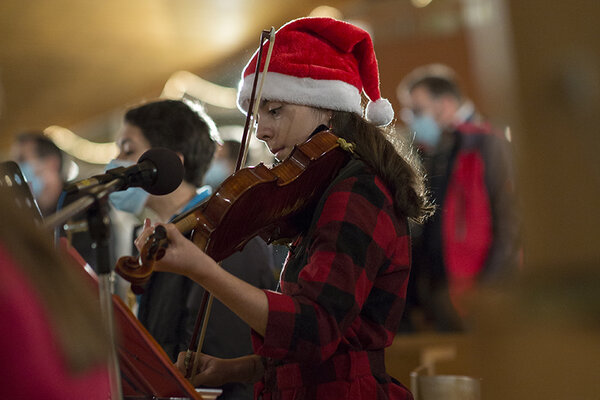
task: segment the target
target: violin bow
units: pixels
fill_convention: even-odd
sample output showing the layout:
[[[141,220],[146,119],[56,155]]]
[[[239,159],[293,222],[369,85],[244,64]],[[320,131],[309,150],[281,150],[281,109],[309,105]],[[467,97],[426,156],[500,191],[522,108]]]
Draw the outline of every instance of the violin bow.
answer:
[[[248,145],[257,125],[257,121],[256,117],[260,103],[264,81],[267,73],[275,40],[275,31],[273,27],[268,31],[264,29],[261,34],[259,50],[258,49],[257,65],[250,98],[250,102],[248,108],[248,112],[242,137],[240,150],[237,161],[235,171],[238,171],[245,164],[248,151]],[[265,39],[269,40],[269,45],[261,78],[257,94],[258,77],[260,74],[260,66],[262,59],[263,44]]]
[[[262,30],[258,52],[256,70],[251,93],[246,120],[235,170],[235,173],[242,168],[246,161],[249,141],[255,130],[258,122],[256,116],[257,115],[264,82],[270,61],[275,40],[275,31],[273,27],[269,30]],[[196,354],[200,353],[202,349],[207,327],[213,300],[213,295],[205,290],[194,328],[193,334],[185,358],[184,363],[186,370],[186,377],[191,379],[197,372],[199,356],[194,358],[190,369],[190,362],[192,361],[194,345],[197,340]],[[269,41],[269,45],[262,74],[260,74],[260,67],[261,66],[263,45],[266,39]],[[258,84],[258,78],[260,76],[260,84]],[[200,336],[198,339],[198,332],[200,329]]]

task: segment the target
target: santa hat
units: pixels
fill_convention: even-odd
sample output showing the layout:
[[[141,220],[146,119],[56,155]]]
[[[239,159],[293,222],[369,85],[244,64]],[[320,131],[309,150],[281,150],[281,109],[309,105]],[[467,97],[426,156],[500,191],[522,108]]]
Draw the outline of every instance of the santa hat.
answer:
[[[390,101],[381,98],[378,68],[371,38],[366,31],[351,24],[330,18],[301,18],[287,23],[276,32],[274,48],[263,87],[262,98],[266,99],[335,110],[354,112],[362,116],[361,95],[362,90],[370,100],[366,110],[366,118],[377,125],[387,125],[392,121],[394,114]],[[247,112],[257,63],[257,51],[244,69],[238,91],[238,106],[243,112]],[[264,44],[263,55],[266,55],[269,43]],[[261,75],[264,68],[264,56],[260,67]]]

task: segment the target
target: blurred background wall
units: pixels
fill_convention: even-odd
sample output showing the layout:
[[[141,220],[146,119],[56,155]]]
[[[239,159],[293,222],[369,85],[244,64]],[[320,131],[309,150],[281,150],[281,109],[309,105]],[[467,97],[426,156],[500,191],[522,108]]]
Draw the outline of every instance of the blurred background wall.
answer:
[[[184,70],[224,87],[236,87],[241,69],[255,47],[261,30],[279,26],[288,20],[313,13],[333,15],[359,23],[373,34],[381,68],[382,91],[398,109],[395,90],[400,78],[421,63],[446,62],[458,71],[469,94],[477,101],[481,98],[474,73],[469,46],[469,25],[473,23],[472,6],[460,0],[427,1],[423,0],[341,0],[324,3],[312,0],[294,1],[263,0],[251,2],[240,0],[209,1],[201,0],[106,1],[102,2],[63,0],[44,2],[5,0],[0,5],[0,77],[4,97],[0,122],[0,155],[5,152],[15,134],[23,130],[58,125],[94,142],[110,141],[120,121],[114,114],[141,100],[159,96],[172,74]],[[242,115],[235,109],[216,107],[209,111],[218,124],[239,123]],[[483,14],[476,18],[489,20],[492,16]]]

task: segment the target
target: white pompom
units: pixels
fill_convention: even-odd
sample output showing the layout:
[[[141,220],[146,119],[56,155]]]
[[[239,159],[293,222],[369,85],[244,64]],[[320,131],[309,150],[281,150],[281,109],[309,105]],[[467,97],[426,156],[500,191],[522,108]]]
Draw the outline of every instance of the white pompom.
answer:
[[[381,98],[376,101],[368,103],[366,111],[366,115],[367,119],[378,126],[384,126],[389,124],[393,120],[394,116],[394,112],[391,103],[387,99]]]

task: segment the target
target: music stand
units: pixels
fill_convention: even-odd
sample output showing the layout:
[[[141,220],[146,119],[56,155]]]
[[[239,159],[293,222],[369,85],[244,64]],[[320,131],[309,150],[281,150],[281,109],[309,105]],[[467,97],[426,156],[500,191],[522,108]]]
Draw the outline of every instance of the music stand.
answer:
[[[30,211],[36,224],[41,225],[43,220],[39,207],[33,196],[28,183],[22,173],[17,163],[11,161],[8,161],[0,163],[0,186],[8,189],[12,192],[15,205],[19,208],[26,209]]]
[[[167,399],[172,398],[196,400],[202,400],[202,397],[173,364],[165,352],[129,309],[117,295],[112,295],[115,324],[117,331],[117,345],[123,395],[123,399]],[[65,238],[61,238],[61,246],[76,263],[87,272],[90,279],[97,286],[97,276],[91,268],[75,249],[69,245]]]

